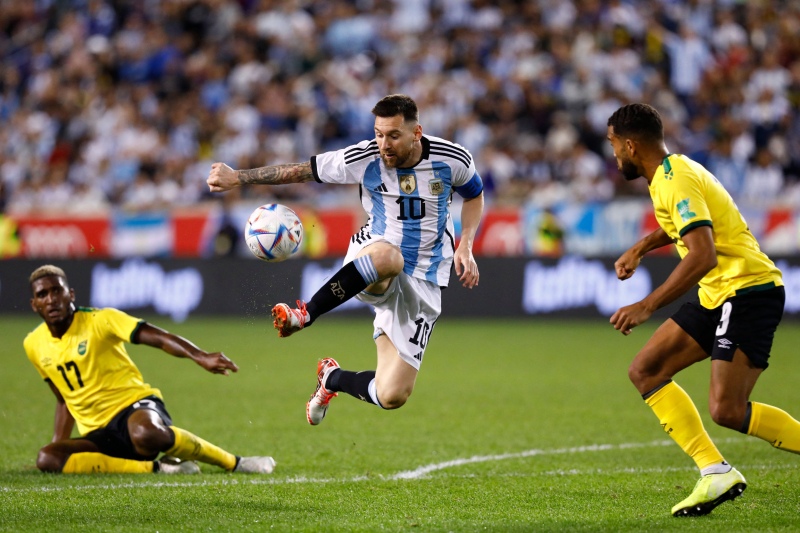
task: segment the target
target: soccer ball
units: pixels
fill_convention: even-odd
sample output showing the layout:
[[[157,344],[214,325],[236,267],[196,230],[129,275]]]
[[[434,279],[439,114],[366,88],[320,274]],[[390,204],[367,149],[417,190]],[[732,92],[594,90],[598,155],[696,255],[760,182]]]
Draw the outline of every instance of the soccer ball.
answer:
[[[280,204],[266,204],[255,209],[249,217],[244,231],[246,244],[250,250],[257,258],[269,262],[279,262],[288,258],[299,250],[303,239],[304,232],[302,224],[298,216],[292,209]]]

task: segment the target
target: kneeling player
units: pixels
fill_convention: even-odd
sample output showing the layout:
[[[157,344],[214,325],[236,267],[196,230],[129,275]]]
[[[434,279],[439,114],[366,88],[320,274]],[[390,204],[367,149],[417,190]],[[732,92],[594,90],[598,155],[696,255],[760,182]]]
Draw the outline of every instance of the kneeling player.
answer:
[[[276,462],[270,457],[238,457],[174,425],[158,390],[145,383],[141,374],[126,352],[124,342],[140,343],[158,348],[173,356],[191,359],[210,372],[224,375],[238,370],[237,366],[221,352],[207,353],[183,338],[158,328],[115,309],[76,308],[74,290],[70,288],[64,270],[51,265],[45,265],[35,270],[28,279],[32,291],[31,306],[45,321],[25,337],[24,346],[28,357],[57,397],[53,440],[39,451],[36,467],[45,472],[84,473],[199,473],[198,461],[218,466],[228,471],[267,474],[273,471]],[[70,438],[75,422],[82,437]],[[161,452],[168,456],[156,460]]]

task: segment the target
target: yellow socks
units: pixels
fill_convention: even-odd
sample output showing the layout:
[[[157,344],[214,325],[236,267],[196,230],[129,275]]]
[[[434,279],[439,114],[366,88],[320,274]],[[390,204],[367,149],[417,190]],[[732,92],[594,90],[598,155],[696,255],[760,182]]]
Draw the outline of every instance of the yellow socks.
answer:
[[[62,473],[69,474],[115,473],[153,473],[153,461],[141,461],[117,458],[99,453],[91,452],[83,452],[70,455],[67,460],[62,470]]]
[[[645,399],[658,418],[664,430],[695,462],[701,471],[706,467],[723,462],[724,459],[705,430],[698,411],[687,393],[675,382],[671,381]]]
[[[751,418],[747,434],[763,439],[777,448],[795,453],[800,453],[800,423],[783,410],[766,404],[751,402]]]
[[[61,471],[66,474],[117,473],[151,473],[155,470],[153,461],[141,461],[117,458],[99,453],[89,452],[83,452],[70,455]],[[230,471],[234,469],[237,460],[234,455],[196,436],[189,432],[170,425],[175,437],[175,442],[172,448],[164,453],[185,460],[195,460],[218,466]]]
[[[230,471],[236,466],[236,457],[232,454],[218,447],[187,431],[170,425],[175,437],[175,442],[172,448],[163,453],[167,455],[171,455],[179,458],[183,460],[194,460],[218,466]]]

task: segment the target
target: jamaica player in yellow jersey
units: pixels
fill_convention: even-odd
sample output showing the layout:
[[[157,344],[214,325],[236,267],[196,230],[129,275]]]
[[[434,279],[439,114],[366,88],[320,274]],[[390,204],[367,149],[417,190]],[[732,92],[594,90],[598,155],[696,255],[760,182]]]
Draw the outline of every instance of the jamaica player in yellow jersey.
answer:
[[[682,259],[666,281],[641,301],[618,309],[609,322],[625,335],[651,317],[652,313],[699,284],[699,303],[687,303],[660,326],[630,364],[629,376],[668,434],[696,463],[702,475],[690,496],[672,508],[673,516],[706,515],[721,503],[739,496],[747,485],[743,476],[726,462],[705,431],[694,402],[672,379],[678,372],[700,361],[711,358],[709,406],[712,419],[718,424],[765,440],[777,448],[800,454],[800,423],[779,408],[749,400],[757,379],[767,367],[774,334],[783,312],[785,295],[780,271],[762,251],[729,194],[705,168],[683,155],[670,154],[665,144],[661,118],[656,110],[645,103],[622,106],[609,118],[607,132],[619,169],[627,180],[646,178],[660,228],[636,243],[614,263],[618,279],[625,280],[632,276],[644,255],[654,249],[674,243]]]
[[[25,337],[24,347],[28,357],[57,397],[53,440],[39,451],[36,467],[45,472],[84,473],[199,473],[198,461],[218,466],[228,471],[271,474],[275,464],[271,457],[238,457],[174,425],[158,390],[144,382],[141,374],[126,352],[124,342],[139,343],[158,348],[173,356],[191,359],[209,372],[226,375],[239,369],[224,353],[203,351],[187,340],[114,309],[75,308],[75,291],[70,288],[64,270],[51,265],[46,265],[34,270],[29,279],[32,292],[31,307],[45,321]],[[81,437],[69,438],[76,423]],[[156,460],[160,452],[167,456]]]

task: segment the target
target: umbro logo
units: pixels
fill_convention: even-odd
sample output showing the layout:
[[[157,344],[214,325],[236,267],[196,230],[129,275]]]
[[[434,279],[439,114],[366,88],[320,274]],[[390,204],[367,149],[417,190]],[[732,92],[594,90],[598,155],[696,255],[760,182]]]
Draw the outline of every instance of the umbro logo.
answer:
[[[719,346],[717,347],[725,349],[730,349],[730,348],[733,343],[733,342],[725,338],[722,338],[718,340]]]

